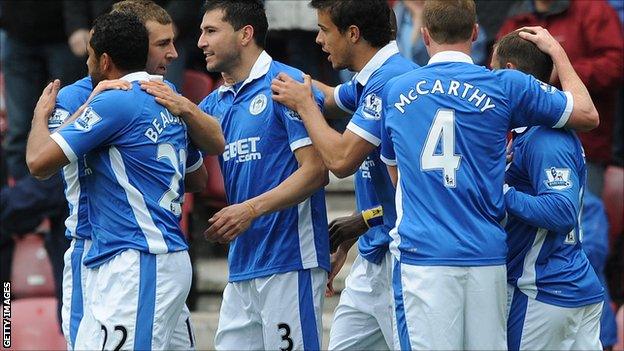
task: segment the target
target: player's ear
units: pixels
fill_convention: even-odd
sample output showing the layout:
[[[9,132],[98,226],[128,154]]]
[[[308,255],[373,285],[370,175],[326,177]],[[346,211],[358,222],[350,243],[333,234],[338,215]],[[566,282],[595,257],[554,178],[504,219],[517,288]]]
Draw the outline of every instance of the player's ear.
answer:
[[[425,27],[421,27],[420,29],[422,38],[425,45],[427,47],[431,45],[431,39],[427,28]]]
[[[354,44],[359,40],[361,35],[360,31],[358,27],[354,25],[351,25],[347,30],[348,37],[351,43]]]
[[[254,33],[254,29],[252,25],[247,25],[240,29],[241,41],[241,45],[246,47],[249,43],[253,42]]]
[[[472,42],[475,42],[477,40],[479,32],[479,25],[477,24],[476,23],[473,27],[471,39]]]
[[[517,69],[516,65],[512,64],[514,63],[508,62],[505,64],[505,68],[508,69]]]
[[[99,62],[98,60],[99,67],[102,72],[104,72],[108,71],[111,67],[112,63],[112,59],[111,58],[107,53],[103,53],[100,57]]]

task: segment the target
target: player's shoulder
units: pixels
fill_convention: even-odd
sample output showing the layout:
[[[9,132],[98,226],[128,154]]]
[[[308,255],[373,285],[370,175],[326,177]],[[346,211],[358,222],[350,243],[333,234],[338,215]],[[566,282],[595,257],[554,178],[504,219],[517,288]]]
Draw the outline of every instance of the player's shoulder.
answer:
[[[300,82],[303,82],[303,76],[304,72],[296,68],[275,60],[273,60],[267,74],[271,79],[275,78],[279,73],[284,73],[288,75],[292,78]]]
[[[580,147],[580,143],[578,138],[574,131],[569,130],[562,128],[552,128],[544,126],[534,126],[529,129],[524,137],[526,140],[526,144],[530,149],[540,153],[557,152],[578,152]]]
[[[146,92],[141,90],[140,85],[133,83],[132,89],[127,90],[117,89],[105,90],[94,97],[91,101],[89,105],[98,111],[105,110],[109,113],[114,113],[116,116],[121,114],[126,115],[131,112],[145,108],[144,104],[147,99],[154,101],[154,98]]]
[[[71,98],[77,96],[84,95],[88,96],[93,89],[90,76],[87,76],[71,84],[67,85],[60,89],[56,99],[64,99]]]

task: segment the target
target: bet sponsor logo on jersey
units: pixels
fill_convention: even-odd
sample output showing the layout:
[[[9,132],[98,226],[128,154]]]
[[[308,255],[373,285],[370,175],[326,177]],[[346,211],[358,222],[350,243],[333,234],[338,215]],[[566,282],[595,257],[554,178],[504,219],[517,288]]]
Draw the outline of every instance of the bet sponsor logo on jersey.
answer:
[[[238,140],[227,144],[223,153],[223,158],[225,162],[233,159],[236,163],[245,162],[256,160],[260,160],[262,157],[261,153],[257,151],[257,144],[261,137],[251,137]]]
[[[364,161],[361,165],[360,168],[361,174],[363,178],[367,179],[371,179],[371,174],[370,170],[375,167],[375,162],[369,155]]]
[[[545,170],[548,179],[544,181],[548,187],[557,190],[562,190],[570,188],[572,186],[572,182],[570,180],[570,168],[561,168],[551,167]]]

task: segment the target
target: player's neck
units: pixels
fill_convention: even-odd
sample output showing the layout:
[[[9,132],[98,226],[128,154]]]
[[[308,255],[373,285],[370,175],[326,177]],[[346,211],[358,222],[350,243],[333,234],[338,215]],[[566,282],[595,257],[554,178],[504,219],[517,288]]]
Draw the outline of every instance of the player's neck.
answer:
[[[353,59],[353,63],[351,69],[356,72],[361,71],[366,65],[381,48],[377,48],[366,45],[362,45],[354,47],[352,55]]]
[[[430,57],[432,57],[436,54],[440,52],[447,51],[456,51],[461,52],[469,56],[471,55],[471,42],[458,43],[452,44],[438,44],[432,41],[430,46],[426,47]]]
[[[248,78],[254,65],[259,57],[263,50],[262,48],[257,48],[251,49],[247,50],[242,50],[240,58],[240,63],[236,65],[228,72],[223,72],[223,75],[228,81],[239,82],[243,81]]]

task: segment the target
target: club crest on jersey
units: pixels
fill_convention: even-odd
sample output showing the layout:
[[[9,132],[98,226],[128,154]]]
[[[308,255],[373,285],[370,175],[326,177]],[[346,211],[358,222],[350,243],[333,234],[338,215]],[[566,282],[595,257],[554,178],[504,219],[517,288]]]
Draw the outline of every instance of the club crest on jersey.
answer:
[[[65,120],[70,115],[68,111],[64,110],[65,109],[56,108],[53,112],[48,121],[48,128],[51,130],[55,129],[61,126],[62,124]]]
[[[268,98],[263,94],[259,94],[254,97],[250,104],[249,108],[249,112],[253,115],[257,115],[264,111],[267,105]]]
[[[570,188],[572,184],[570,180],[570,168],[560,168],[552,167],[545,170],[548,179],[544,181],[548,187],[557,190],[562,190]]]
[[[81,116],[77,118],[74,124],[76,128],[85,131],[90,131],[94,125],[101,121],[101,117],[90,107],[88,107]]]
[[[363,109],[363,117],[367,119],[374,120],[378,120],[381,118],[382,106],[382,101],[380,97],[373,93],[372,93],[365,97],[365,103]]]

